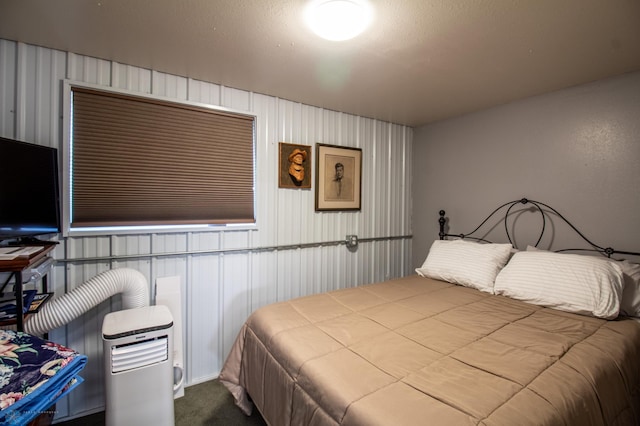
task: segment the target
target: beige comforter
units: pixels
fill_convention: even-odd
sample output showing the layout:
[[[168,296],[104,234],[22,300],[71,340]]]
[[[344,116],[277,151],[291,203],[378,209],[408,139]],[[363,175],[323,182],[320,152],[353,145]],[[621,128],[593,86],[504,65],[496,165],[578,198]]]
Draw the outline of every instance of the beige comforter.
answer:
[[[239,406],[248,413],[252,410],[248,394],[269,425],[640,425],[640,324],[630,319],[607,321],[548,309],[418,276],[300,298],[260,308],[249,318],[239,334],[220,375],[221,380],[233,394]]]

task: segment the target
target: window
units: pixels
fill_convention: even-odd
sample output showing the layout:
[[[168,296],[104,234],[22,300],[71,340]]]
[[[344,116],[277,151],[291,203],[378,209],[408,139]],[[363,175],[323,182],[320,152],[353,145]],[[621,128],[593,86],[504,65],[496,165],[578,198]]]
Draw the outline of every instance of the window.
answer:
[[[255,222],[254,209],[254,139],[255,117],[207,107],[72,85],[70,89],[71,96],[70,153],[70,229],[88,227],[248,223]]]

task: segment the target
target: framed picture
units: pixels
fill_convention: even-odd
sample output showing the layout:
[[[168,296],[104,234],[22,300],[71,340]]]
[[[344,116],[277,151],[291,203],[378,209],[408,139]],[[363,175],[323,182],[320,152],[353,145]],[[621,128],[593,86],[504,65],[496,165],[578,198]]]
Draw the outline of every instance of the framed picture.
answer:
[[[46,301],[51,297],[52,297],[54,293],[42,293],[40,294],[36,294],[33,299],[27,312],[30,313],[34,313],[39,312],[40,309],[44,303]]]
[[[311,188],[312,172],[312,146],[300,145],[279,142],[279,188]]]
[[[316,163],[316,211],[334,211],[361,210],[361,185],[362,163],[362,150],[358,148],[348,148],[339,146],[323,144],[317,144]]]

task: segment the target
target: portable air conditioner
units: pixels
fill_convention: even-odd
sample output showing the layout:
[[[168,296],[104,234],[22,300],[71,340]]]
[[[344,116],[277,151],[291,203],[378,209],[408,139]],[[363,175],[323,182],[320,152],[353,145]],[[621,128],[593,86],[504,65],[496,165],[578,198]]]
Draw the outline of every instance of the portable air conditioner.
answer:
[[[103,324],[102,330],[105,361],[105,385],[106,397],[105,418],[107,426],[146,425],[174,426],[174,404],[173,391],[174,385],[173,362],[173,319],[170,311],[166,306],[158,305],[112,312],[106,315]]]

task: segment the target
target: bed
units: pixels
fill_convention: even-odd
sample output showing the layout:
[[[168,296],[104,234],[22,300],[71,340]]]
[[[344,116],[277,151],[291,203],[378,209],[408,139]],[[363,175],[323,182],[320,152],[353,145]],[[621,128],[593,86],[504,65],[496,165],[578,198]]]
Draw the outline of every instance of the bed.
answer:
[[[259,308],[245,321],[219,376],[246,415],[255,405],[269,425],[640,425],[640,316],[639,299],[640,265],[610,260],[620,254],[639,255],[598,246],[589,241],[555,209],[536,201],[522,199],[500,205],[485,221],[506,209],[505,226],[509,243],[497,244],[469,234],[448,234],[445,213],[441,211],[439,239],[435,240],[423,265],[412,276],[304,297]],[[520,203],[541,211],[544,225],[549,214],[569,224],[599,256],[538,250],[538,242],[524,250],[513,249],[506,221]]]

